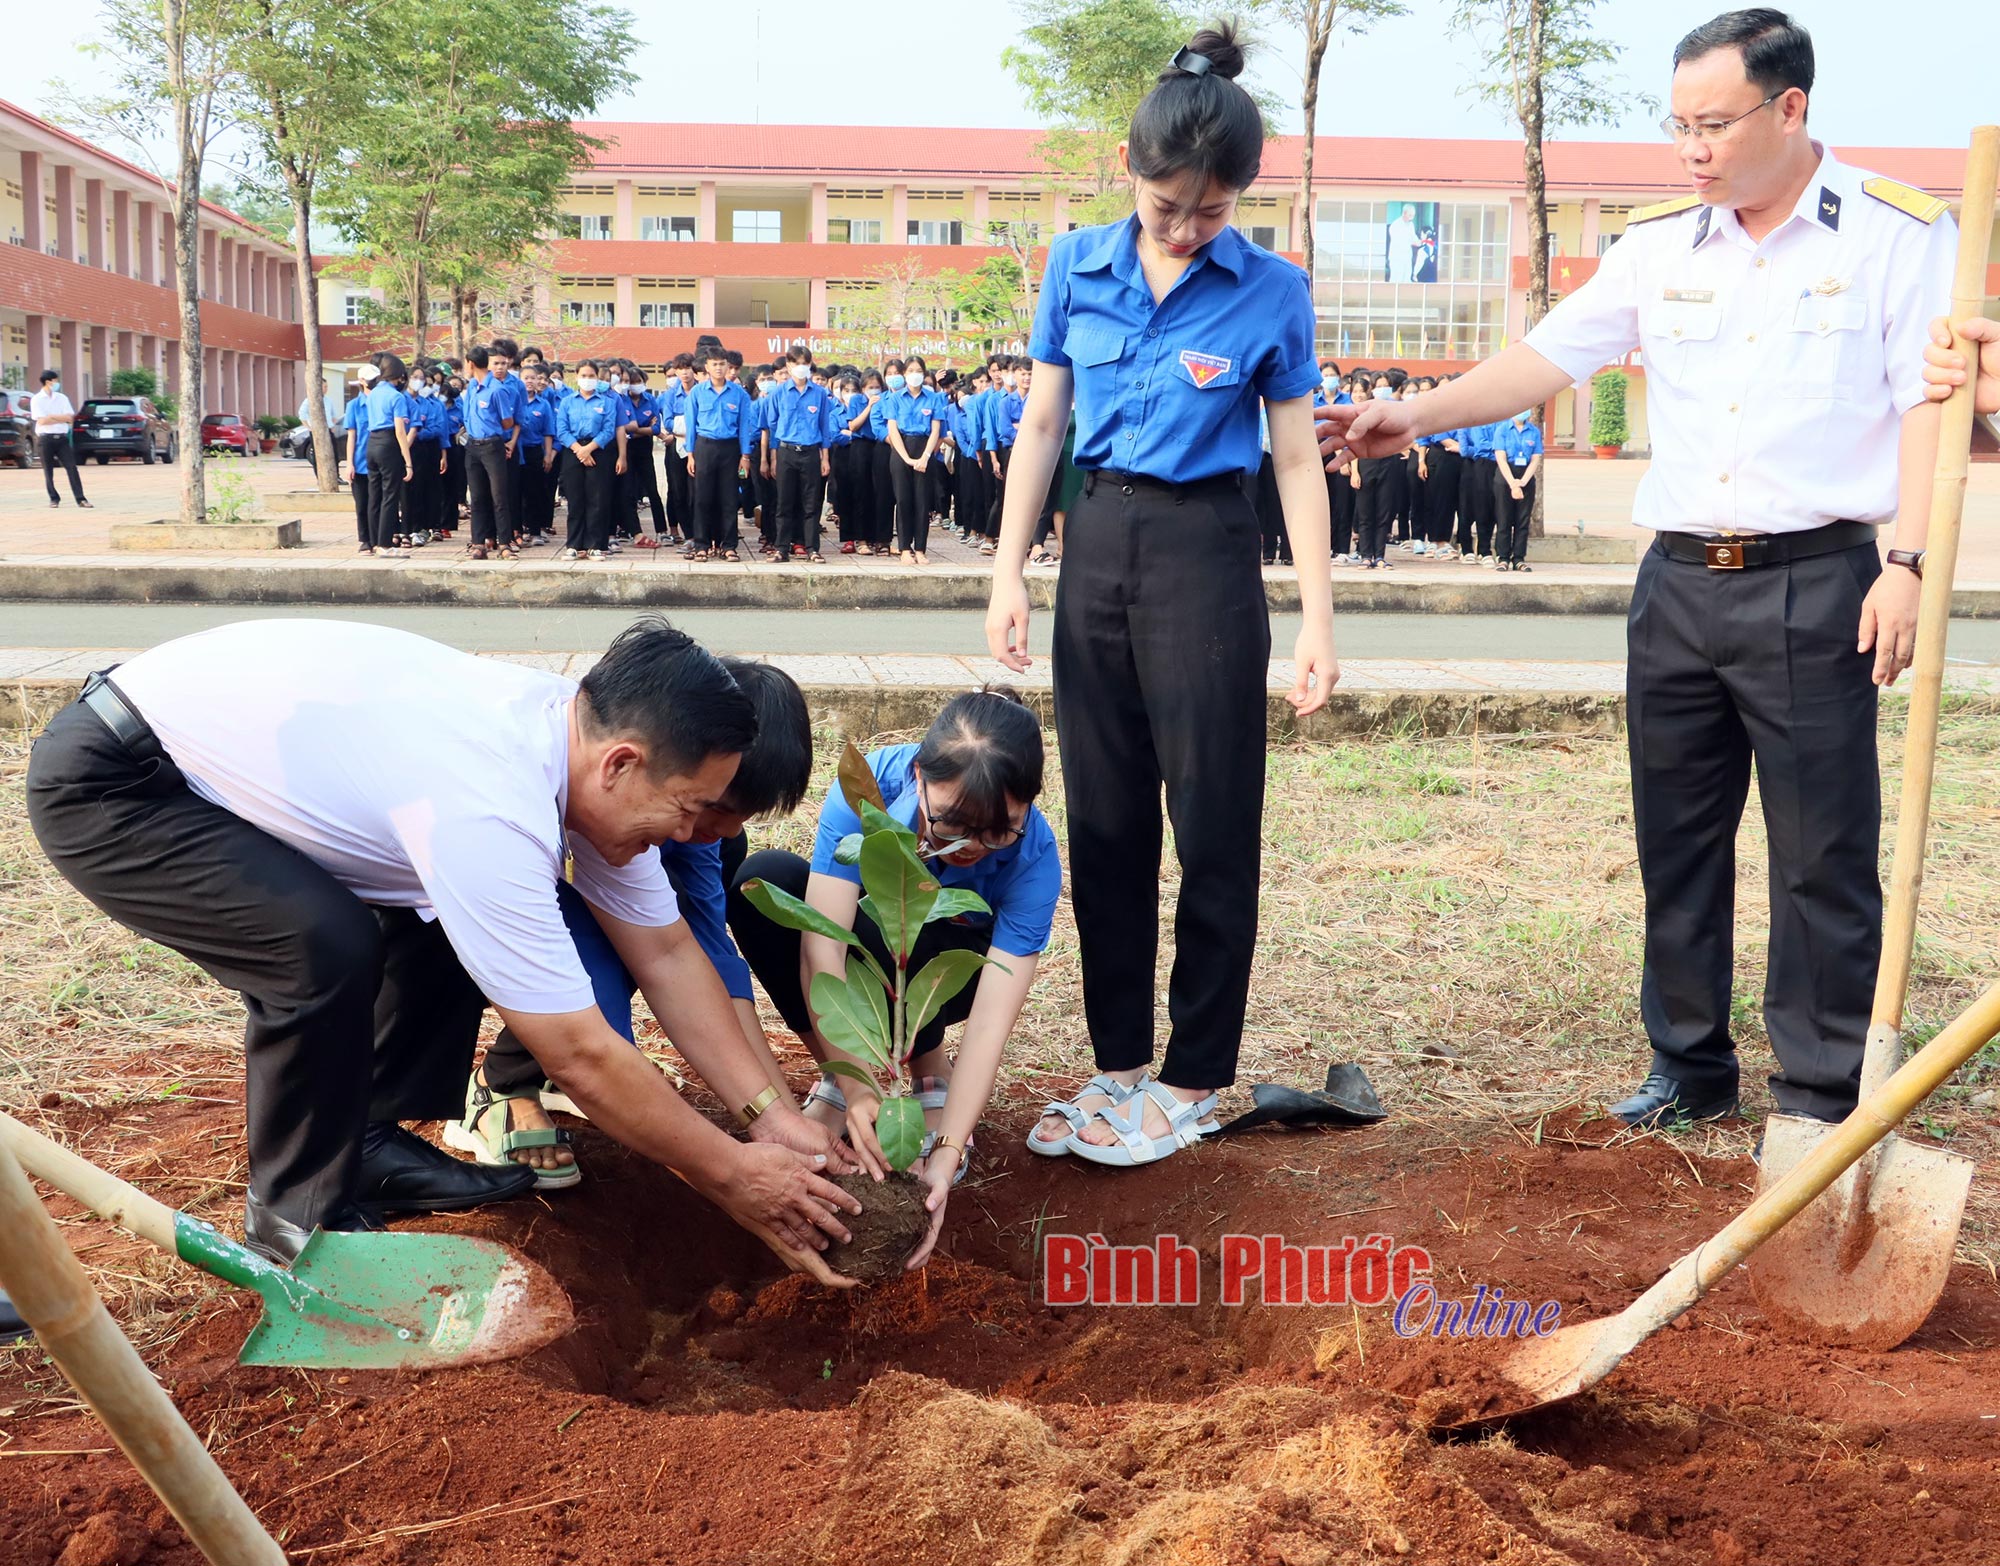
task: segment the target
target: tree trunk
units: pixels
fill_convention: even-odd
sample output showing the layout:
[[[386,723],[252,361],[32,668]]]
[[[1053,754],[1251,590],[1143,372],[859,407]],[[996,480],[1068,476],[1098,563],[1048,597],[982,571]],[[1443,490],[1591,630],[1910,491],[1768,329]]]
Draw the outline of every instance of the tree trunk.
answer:
[[[196,106],[190,94],[186,71],[185,0],[160,0],[177,157],[177,188],[171,193],[170,210],[175,226],[176,281],[180,321],[180,399],[177,419],[181,483],[180,522],[197,525],[205,520],[204,466],[200,434],[203,402],[203,352],[199,228],[203,150],[195,131]]]
[[[1304,269],[1311,287],[1315,266],[1315,232],[1313,196],[1317,100],[1323,61],[1330,36],[1332,8],[1339,0],[1311,0],[1306,15],[1307,48],[1303,80],[1302,100],[1303,128],[1301,193],[1301,245]]]
[[[311,434],[320,492],[333,494],[338,488],[337,471],[339,456],[325,408],[324,362],[321,344],[319,307],[310,236],[311,196],[294,181],[292,193],[295,262],[298,273],[297,289],[304,348],[306,421]]]
[[[1549,312],[1549,240],[1543,148],[1544,106],[1542,79],[1545,66],[1545,30],[1549,0],[1528,0],[1527,64],[1519,108],[1524,141],[1525,196],[1528,212],[1530,247],[1529,287],[1526,308],[1526,325],[1531,331]],[[1544,536],[1545,484],[1538,484],[1529,527],[1530,538]],[[1545,445],[1550,431],[1543,429]],[[1534,414],[1541,423],[1541,409]]]

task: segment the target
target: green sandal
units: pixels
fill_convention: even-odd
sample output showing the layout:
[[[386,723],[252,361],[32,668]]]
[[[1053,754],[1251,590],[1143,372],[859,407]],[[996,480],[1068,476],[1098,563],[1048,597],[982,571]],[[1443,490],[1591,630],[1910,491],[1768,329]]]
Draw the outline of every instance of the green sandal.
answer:
[[[447,1146],[469,1154],[480,1165],[503,1168],[527,1167],[512,1157],[513,1153],[537,1148],[573,1146],[569,1131],[558,1128],[543,1130],[505,1130],[496,1138],[480,1128],[486,1115],[495,1106],[517,1100],[536,1101],[539,1092],[499,1093],[481,1080],[476,1070],[469,1079],[466,1112],[460,1123],[445,1123],[443,1138]],[[575,1161],[552,1168],[534,1168],[536,1191],[568,1188],[580,1182],[583,1173]]]

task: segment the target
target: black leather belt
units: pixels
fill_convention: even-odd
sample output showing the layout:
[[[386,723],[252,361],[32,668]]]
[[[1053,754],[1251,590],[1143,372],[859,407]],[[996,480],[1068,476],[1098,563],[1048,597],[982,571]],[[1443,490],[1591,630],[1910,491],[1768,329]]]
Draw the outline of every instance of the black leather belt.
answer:
[[[165,753],[153,730],[130,705],[108,677],[111,670],[93,672],[84,683],[79,698],[138,760],[164,758]]]
[[[1654,547],[1674,560],[1704,565],[1712,570],[1729,571],[1784,564],[1874,543],[1878,535],[1875,524],[1845,521],[1795,533],[1727,536],[1664,532],[1657,535]]]
[[[1092,495],[1100,485],[1114,485],[1127,496],[1141,491],[1169,495],[1178,503],[1188,497],[1242,490],[1244,475],[1240,473],[1223,474],[1184,483],[1175,483],[1140,474],[1107,469],[1085,470],[1084,490],[1086,495]]]
[[[824,449],[819,444],[810,443],[779,442],[780,450],[801,452],[818,451]]]

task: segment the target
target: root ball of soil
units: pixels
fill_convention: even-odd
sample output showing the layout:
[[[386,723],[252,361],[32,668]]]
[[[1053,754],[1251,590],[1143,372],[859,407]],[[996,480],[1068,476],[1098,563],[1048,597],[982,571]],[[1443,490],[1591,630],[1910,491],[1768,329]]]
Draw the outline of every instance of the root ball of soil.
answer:
[[[835,1243],[823,1254],[832,1271],[854,1278],[865,1284],[891,1281],[904,1273],[904,1264],[928,1231],[931,1216],[924,1206],[926,1186],[908,1174],[893,1174],[882,1183],[865,1174],[835,1176],[833,1182],[864,1204],[861,1214],[840,1213],[841,1220],[853,1237],[847,1244]]]

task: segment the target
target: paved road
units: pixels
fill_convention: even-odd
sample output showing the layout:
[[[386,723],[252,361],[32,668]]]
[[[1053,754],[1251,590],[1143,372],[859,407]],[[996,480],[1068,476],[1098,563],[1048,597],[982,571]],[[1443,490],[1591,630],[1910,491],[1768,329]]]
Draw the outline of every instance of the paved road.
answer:
[[[1625,628],[1621,617],[1352,614],[1340,618],[1337,628],[1342,656],[1369,659],[1623,661]],[[976,654],[984,649],[979,616],[953,611],[795,612],[685,608],[671,615],[675,622],[720,652],[747,653]],[[630,611],[607,608],[488,608],[380,606],[365,610],[302,606],[283,611],[286,615],[364,621],[407,629],[471,651],[600,651],[633,617]],[[141,647],[237,619],[268,617],[233,606],[0,603],[0,645],[19,647]],[[1952,658],[1966,664],[2000,664],[2000,621],[1954,621],[1951,632]],[[1298,624],[1296,616],[1273,616],[1274,655],[1287,656]],[[1051,617],[1038,614],[1031,626],[1035,650],[1047,653]]]

